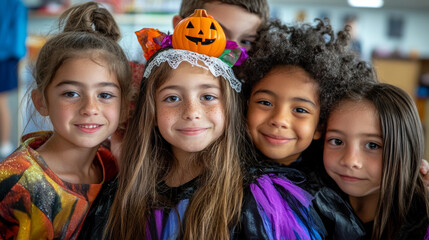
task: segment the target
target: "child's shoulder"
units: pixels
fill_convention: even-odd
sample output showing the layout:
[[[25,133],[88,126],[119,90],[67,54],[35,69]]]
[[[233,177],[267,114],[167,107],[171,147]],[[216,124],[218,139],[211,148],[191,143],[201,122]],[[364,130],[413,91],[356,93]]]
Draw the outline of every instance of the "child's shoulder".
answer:
[[[19,181],[22,176],[25,175],[28,169],[38,168],[39,170],[40,167],[37,160],[37,155],[36,149],[44,143],[52,134],[52,132],[36,132],[27,134],[22,137],[22,141],[20,147],[16,150],[0,163],[0,184],[2,184],[2,190],[4,190],[6,185],[10,185],[15,182]]]
[[[349,204],[346,199],[345,199],[333,190],[327,187],[321,187],[314,194],[313,204],[317,212],[321,218],[328,233],[329,239],[360,239],[365,235],[365,231],[364,227],[359,219],[354,212],[353,208]]]
[[[35,150],[45,142],[53,134],[50,132],[33,132],[35,133],[30,133],[23,136],[21,144],[16,150],[0,163],[0,180],[3,180],[11,176],[19,175],[26,171],[30,167],[36,163],[35,158],[37,157],[37,153]]]
[[[25,174],[27,170],[34,164],[29,158],[29,156],[23,148],[21,147],[14,152],[5,159],[0,163],[0,184],[1,188],[0,195],[0,200],[4,198],[5,194],[16,185]]]

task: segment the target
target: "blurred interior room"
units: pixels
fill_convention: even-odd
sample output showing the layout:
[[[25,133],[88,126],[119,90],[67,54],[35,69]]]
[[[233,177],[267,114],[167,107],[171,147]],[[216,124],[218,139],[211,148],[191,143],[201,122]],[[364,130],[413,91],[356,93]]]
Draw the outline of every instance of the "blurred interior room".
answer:
[[[383,82],[387,82],[401,87],[415,99],[424,128],[426,139],[426,149],[425,158],[429,160],[429,33],[428,29],[429,21],[429,0],[384,0],[372,6],[353,6],[346,0],[269,0],[271,17],[281,19],[284,23],[303,22],[313,23],[315,18],[329,18],[336,31],[342,29],[346,23],[352,26],[353,46],[363,59],[374,63],[379,79]],[[31,67],[37,57],[38,50],[45,44],[47,34],[55,32],[58,16],[67,7],[73,4],[84,2],[84,0],[22,0],[28,10],[26,49],[26,56],[19,62],[18,88],[11,91],[7,97],[10,110],[11,126],[10,142],[17,148],[19,141],[19,137],[24,133],[36,130],[43,126],[43,121],[39,121],[41,126],[36,126],[32,123],[27,124],[31,110],[28,105],[27,90],[32,82]],[[172,17],[178,13],[180,1],[176,0],[99,0],[113,13],[120,26],[123,36],[120,42],[130,61],[142,62],[144,58],[134,32],[145,27],[155,27],[164,32],[172,32]]]

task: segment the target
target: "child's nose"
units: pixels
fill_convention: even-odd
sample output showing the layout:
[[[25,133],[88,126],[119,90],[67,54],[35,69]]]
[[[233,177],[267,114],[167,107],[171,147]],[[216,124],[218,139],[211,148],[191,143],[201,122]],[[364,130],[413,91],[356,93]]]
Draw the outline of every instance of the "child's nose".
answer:
[[[351,146],[347,146],[345,149],[345,151],[340,163],[344,166],[348,167],[349,168],[356,168],[360,169],[362,166],[362,157],[359,153],[359,148],[357,147]]]
[[[196,101],[188,100],[186,102],[185,100],[184,106],[182,118],[186,120],[189,120],[200,119],[201,116],[199,104]]]
[[[290,124],[289,122],[290,120],[289,112],[286,110],[279,109],[275,109],[273,114],[270,120],[270,125],[276,128],[289,128]]]
[[[97,115],[99,110],[98,108],[98,104],[97,100],[90,97],[87,97],[82,100],[82,106],[80,112],[83,115]]]

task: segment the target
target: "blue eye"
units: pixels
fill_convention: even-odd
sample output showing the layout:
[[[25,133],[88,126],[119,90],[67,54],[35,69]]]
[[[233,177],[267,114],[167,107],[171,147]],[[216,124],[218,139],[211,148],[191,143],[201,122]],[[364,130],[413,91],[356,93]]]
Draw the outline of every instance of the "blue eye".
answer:
[[[242,40],[240,41],[241,45],[246,45],[250,46],[252,43],[252,41],[248,40]]]
[[[216,99],[216,97],[211,95],[205,95],[201,97],[201,100],[206,101],[211,101],[215,99]]]
[[[329,143],[332,145],[337,146],[342,145],[343,143],[343,141],[339,139],[335,138],[331,138],[333,139],[329,139],[328,142]]]
[[[79,97],[79,94],[75,92],[73,92],[69,91],[71,92],[66,92],[62,94],[62,95],[66,97],[71,98]]]
[[[103,93],[99,94],[99,97],[103,99],[109,99],[114,97],[114,95],[107,93]]]
[[[256,103],[266,106],[273,106],[271,102],[264,100],[260,101],[259,101]]]
[[[179,101],[181,99],[177,96],[170,96],[166,98],[165,101],[168,102],[172,103],[175,102]]]
[[[371,150],[376,150],[381,148],[381,146],[373,142],[370,142],[366,144],[365,147]]]

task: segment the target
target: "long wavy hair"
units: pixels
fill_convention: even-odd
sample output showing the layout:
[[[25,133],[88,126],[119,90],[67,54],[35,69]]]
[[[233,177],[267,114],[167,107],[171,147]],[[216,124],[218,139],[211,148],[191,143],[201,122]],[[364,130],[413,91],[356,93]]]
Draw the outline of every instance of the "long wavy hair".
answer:
[[[427,191],[421,175],[419,171],[424,152],[424,141],[422,125],[414,102],[410,96],[403,90],[390,84],[382,83],[372,84],[370,83],[346,94],[343,99],[351,100],[356,102],[367,100],[371,102],[375,107],[380,119],[381,129],[383,137],[382,172],[380,187],[380,194],[374,221],[372,239],[393,239],[398,236],[401,230],[404,226],[408,217],[412,218],[416,216],[407,215],[414,211],[422,212],[428,222],[429,215],[429,205]]]
[[[105,236],[111,239],[144,239],[146,235],[146,223],[155,208],[169,207],[174,208],[164,197],[157,192],[157,187],[171,171],[174,166],[174,157],[170,149],[170,144],[165,141],[156,126],[156,118],[155,95],[156,91],[167,79],[173,71],[167,63],[162,63],[159,67],[155,67],[148,78],[143,78],[137,102],[135,113],[130,122],[124,138],[118,188],[114,202],[111,209]],[[193,159],[203,170],[199,177],[198,189],[190,199],[181,227],[179,235],[186,239],[228,239],[232,229],[237,223],[239,219],[243,195],[243,173],[240,158],[245,158],[245,128],[239,95],[229,85],[225,79],[219,77],[225,108],[225,132],[213,143],[197,154]],[[160,50],[149,61],[153,59]]]

